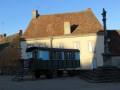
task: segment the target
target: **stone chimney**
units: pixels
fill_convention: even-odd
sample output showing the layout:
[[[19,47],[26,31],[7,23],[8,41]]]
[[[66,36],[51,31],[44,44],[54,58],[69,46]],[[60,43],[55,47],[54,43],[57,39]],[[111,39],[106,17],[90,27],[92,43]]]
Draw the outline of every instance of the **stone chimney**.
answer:
[[[1,40],[8,35],[4,34],[0,34],[0,40]]]
[[[37,10],[33,10],[32,15],[32,19],[36,19],[39,15]]]
[[[3,34],[0,34],[0,40],[4,37]]]
[[[90,8],[87,9],[88,11],[92,9]]]
[[[6,37],[7,35],[6,36],[5,32],[3,36]]]
[[[64,34],[71,34],[71,29],[70,22],[69,21],[65,21],[64,24]]]
[[[22,30],[19,30],[18,34],[19,33],[21,36],[22,34]]]

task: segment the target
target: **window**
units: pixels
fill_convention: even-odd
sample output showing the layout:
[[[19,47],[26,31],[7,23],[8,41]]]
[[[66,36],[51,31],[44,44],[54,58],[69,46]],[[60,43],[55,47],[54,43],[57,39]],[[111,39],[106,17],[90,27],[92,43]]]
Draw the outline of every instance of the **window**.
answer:
[[[50,51],[50,59],[53,60],[61,60],[62,58],[62,53],[57,51]]]
[[[73,45],[74,49],[79,49],[79,42],[74,42]]]
[[[95,43],[93,41],[89,41],[88,44],[88,46],[89,52],[94,53],[95,51]]]
[[[53,60],[53,52],[51,51],[49,51],[49,56],[50,60]]]
[[[46,44],[45,43],[41,43],[40,42],[39,47],[46,47]]]
[[[63,48],[62,43],[58,43],[58,48]]]
[[[53,52],[53,59],[58,59],[59,57],[59,53],[57,52]]]
[[[54,51],[53,54],[53,59],[61,59],[62,58],[61,54],[62,56],[61,52]]]
[[[35,45],[33,44],[27,44],[27,48],[33,47]]]
[[[65,52],[65,59],[69,60],[72,59],[70,60],[75,59],[75,53],[73,52]]]
[[[32,58],[32,53],[30,52],[27,53],[28,58]]]

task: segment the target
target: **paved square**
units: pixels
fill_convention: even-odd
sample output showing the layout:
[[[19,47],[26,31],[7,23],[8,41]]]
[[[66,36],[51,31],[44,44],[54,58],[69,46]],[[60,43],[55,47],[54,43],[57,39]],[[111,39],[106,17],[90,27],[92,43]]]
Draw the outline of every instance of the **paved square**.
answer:
[[[19,82],[15,82],[11,81],[11,78],[13,77],[9,76],[2,76],[1,74],[0,79],[0,90],[120,90],[120,82],[108,83],[90,83],[86,81],[79,78],[79,76],[71,77],[55,77],[52,79],[47,79],[43,77],[38,80],[36,80],[32,81],[31,78],[32,77],[25,77],[23,81]]]

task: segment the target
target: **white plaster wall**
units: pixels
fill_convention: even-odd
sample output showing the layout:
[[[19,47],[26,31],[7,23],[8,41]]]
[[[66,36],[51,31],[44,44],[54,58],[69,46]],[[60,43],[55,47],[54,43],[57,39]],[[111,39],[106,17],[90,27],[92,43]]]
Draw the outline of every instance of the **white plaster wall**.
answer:
[[[58,48],[58,44],[61,43],[63,47],[61,48],[67,48],[74,49],[74,42],[78,42],[79,43],[79,47],[78,48],[80,51],[80,59],[81,69],[91,69],[93,68],[93,64],[96,64],[96,66],[102,66],[103,64],[103,59],[101,54],[103,53],[104,49],[104,37],[101,35],[102,36],[92,35],[85,36],[87,35],[83,36],[77,36],[61,37],[54,37],[52,41],[52,45],[54,48]],[[47,43],[45,44],[49,46],[49,47],[51,46],[51,42],[50,39],[40,39],[42,40],[38,39],[40,40],[36,39],[38,40],[21,41],[22,54],[22,58],[26,59],[27,57],[26,53],[25,52],[27,45],[27,43],[34,43],[35,47],[36,46],[40,43]],[[94,41],[95,43],[96,48],[95,52],[89,52],[88,43],[90,41]]]
[[[26,59],[29,58],[26,52],[27,46],[27,44],[32,44],[37,47],[40,47],[38,46],[42,43],[45,43],[47,47],[50,47],[51,46],[50,39],[40,39],[42,40],[36,39],[38,40],[33,39],[31,40],[21,41],[21,57],[22,59]]]
[[[53,47],[57,48],[58,46],[58,44],[59,42],[63,44],[63,48],[73,48],[74,50],[74,42],[79,42],[79,48],[78,48],[80,51],[80,60],[81,68],[84,69],[93,69],[94,66],[92,65],[96,64],[96,66],[102,66],[103,64],[103,59],[101,54],[102,54],[104,50],[104,45],[103,47],[104,43],[104,37],[102,36],[92,35],[90,36],[81,36],[77,37],[61,38],[55,38],[53,41]],[[93,41],[95,44],[95,48],[96,48],[95,52],[89,52],[88,42],[90,41]]]
[[[26,52],[27,45],[26,41],[21,41],[21,58],[23,59],[27,59],[28,57],[28,56]]]

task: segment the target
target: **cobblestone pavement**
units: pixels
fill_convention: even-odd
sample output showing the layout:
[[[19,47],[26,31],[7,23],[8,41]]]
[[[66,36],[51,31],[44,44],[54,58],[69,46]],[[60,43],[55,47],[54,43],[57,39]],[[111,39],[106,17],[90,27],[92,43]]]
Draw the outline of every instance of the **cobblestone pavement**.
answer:
[[[23,81],[19,82],[15,82],[11,81],[11,78],[13,77],[9,76],[2,76],[1,74],[0,79],[0,90],[120,90],[120,82],[112,83],[90,83],[86,81],[79,78],[79,76],[71,77],[55,77],[52,79],[47,79],[44,77],[43,77],[38,80],[36,80],[32,81],[31,77],[25,77]]]

